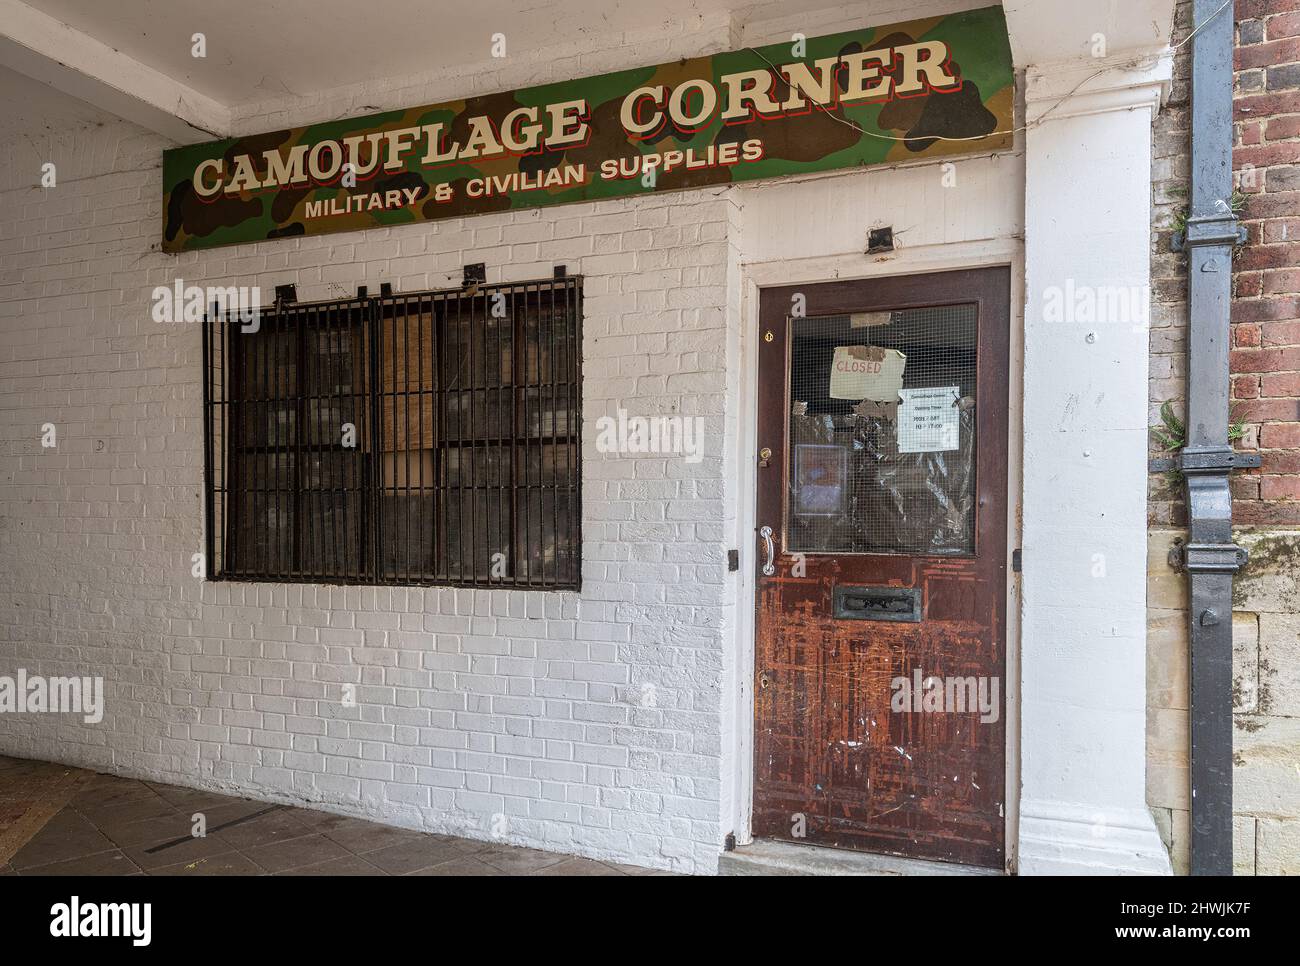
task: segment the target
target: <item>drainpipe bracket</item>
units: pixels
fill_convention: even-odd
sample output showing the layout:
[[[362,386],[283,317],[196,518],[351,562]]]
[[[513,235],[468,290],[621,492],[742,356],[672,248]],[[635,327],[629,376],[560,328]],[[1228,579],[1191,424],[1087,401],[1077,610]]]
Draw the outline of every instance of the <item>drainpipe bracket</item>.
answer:
[[[1177,470],[1192,474],[1212,474],[1239,469],[1258,468],[1261,464],[1260,455],[1232,450],[1214,450],[1179,454],[1172,457],[1153,457],[1148,460],[1148,469],[1150,473],[1165,473]]]
[[[1187,474],[1224,474],[1236,469],[1260,467],[1261,460],[1258,454],[1239,452],[1228,447],[1216,447],[1202,448],[1184,448],[1175,459],[1178,469]]]
[[[1230,212],[1226,214],[1221,213],[1205,216],[1192,216],[1187,219],[1185,232],[1176,237],[1174,241],[1176,250],[1181,250],[1205,246],[1235,246],[1246,242],[1247,232],[1245,227],[1240,225],[1235,215]]]
[[[1248,562],[1249,554],[1245,549],[1234,544],[1189,543],[1183,549],[1183,566],[1186,571],[1194,573],[1210,573],[1235,574]]]

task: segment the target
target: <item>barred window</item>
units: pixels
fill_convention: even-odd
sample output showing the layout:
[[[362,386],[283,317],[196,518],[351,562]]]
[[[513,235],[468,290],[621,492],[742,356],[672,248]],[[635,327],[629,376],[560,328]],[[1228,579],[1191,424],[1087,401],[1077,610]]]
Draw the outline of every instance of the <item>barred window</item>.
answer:
[[[573,278],[304,304],[282,304],[262,312],[255,326],[235,316],[211,315],[204,328],[206,547],[209,577],[228,580],[578,589],[580,574],[580,357],[581,279]]]

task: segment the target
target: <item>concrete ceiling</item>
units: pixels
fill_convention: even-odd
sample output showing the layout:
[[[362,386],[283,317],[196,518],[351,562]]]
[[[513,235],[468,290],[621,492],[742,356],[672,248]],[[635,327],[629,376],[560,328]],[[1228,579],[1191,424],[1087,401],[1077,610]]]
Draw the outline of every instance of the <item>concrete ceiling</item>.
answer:
[[[661,24],[689,25],[693,19],[730,14],[738,24],[832,7],[843,0],[476,0],[471,4],[437,0],[105,0],[0,0],[0,64],[183,143],[228,134],[232,117],[249,104],[306,95],[381,78],[413,76],[463,65],[471,69],[489,58],[494,34],[504,34],[509,54],[567,46],[581,51],[585,35],[616,36],[623,31],[652,31]],[[907,8],[900,0],[868,0],[863,8],[884,7]],[[206,57],[193,56],[193,36],[204,34]],[[921,0],[932,9],[941,0]],[[954,0],[960,6],[980,0]]]
[[[23,0],[26,4],[223,103],[234,106],[287,95],[298,95],[386,76],[405,76],[460,63],[469,64],[488,57],[493,33],[504,33],[508,45],[520,50],[542,48],[579,39],[585,34],[645,28],[695,15],[755,8],[754,0],[476,0],[472,4],[433,0],[261,0],[239,3],[204,0]],[[832,6],[836,0],[789,0],[781,6],[788,12]],[[208,54],[205,60],[191,56],[191,36],[198,31],[206,35]]]
[[[57,99],[43,100],[30,85],[14,83],[12,71],[181,142],[202,141],[232,131],[232,118],[249,104],[314,93],[380,78],[409,76],[487,60],[494,33],[504,34],[510,53],[571,45],[589,34],[609,35],[730,13],[736,26],[778,19],[785,30],[802,13],[842,7],[842,0],[476,0],[472,5],[441,0],[159,0],[0,0],[0,67],[6,67],[0,132],[38,115],[32,103],[47,103],[50,119],[77,109]],[[1004,0],[1016,64],[1039,63],[1085,54],[1095,33],[1105,33],[1110,51],[1158,45],[1169,35],[1174,0]],[[982,5],[979,0],[863,0],[857,18],[887,22]],[[206,58],[191,55],[193,34],[205,34]],[[826,23],[825,12],[810,20]]]

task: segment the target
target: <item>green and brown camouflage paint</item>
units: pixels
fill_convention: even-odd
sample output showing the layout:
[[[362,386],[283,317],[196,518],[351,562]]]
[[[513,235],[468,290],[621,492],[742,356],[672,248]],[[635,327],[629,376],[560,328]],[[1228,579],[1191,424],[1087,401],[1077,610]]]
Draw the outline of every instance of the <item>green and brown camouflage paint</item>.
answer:
[[[807,39],[802,57],[793,57],[790,43],[743,50],[502,93],[172,149],[164,153],[163,251],[173,252],[303,235],[346,231],[627,195],[1008,148],[1012,144],[1013,70],[1002,7],[990,8]],[[694,132],[679,131],[671,120],[655,135],[640,141],[628,135],[619,120],[623,98],[639,87],[663,84],[671,88],[696,77],[717,85],[722,75],[801,61],[810,65],[818,59],[931,40],[943,41],[952,51],[946,69],[962,81],[959,88],[878,102],[815,106],[805,114],[725,124],[715,111],[706,126]],[[352,188],[313,184],[280,186],[201,198],[191,183],[196,167],[205,160],[223,158],[228,172],[239,154],[252,155],[260,178],[266,173],[262,152],[394,129],[443,122],[449,141],[465,142],[470,117],[484,115],[499,121],[510,110],[583,98],[589,107],[587,142],[520,156],[509,155],[424,167],[419,150],[409,152],[400,171],[385,171],[382,165]],[[763,158],[719,167],[660,171],[649,186],[640,177],[603,179],[600,162],[692,148],[696,151],[755,138],[762,140]],[[586,164],[586,182],[472,198],[463,191],[470,180],[521,172],[534,176],[555,167]],[[306,217],[309,201],[345,206],[346,197],[400,189],[415,190],[415,202],[395,208]],[[438,183],[451,184],[455,196],[442,203],[432,198]],[[778,99],[788,91],[788,82],[773,69]]]

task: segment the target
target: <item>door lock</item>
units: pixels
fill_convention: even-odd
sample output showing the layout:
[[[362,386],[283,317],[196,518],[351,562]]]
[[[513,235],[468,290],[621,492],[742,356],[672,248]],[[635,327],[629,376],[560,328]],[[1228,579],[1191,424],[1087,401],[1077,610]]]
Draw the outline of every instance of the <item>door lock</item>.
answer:
[[[771,673],[765,670],[760,673],[758,681],[760,690],[766,690],[771,682]]]
[[[762,447],[759,452],[759,466],[764,468],[769,466],[769,462],[772,455],[771,449],[767,447]]]

